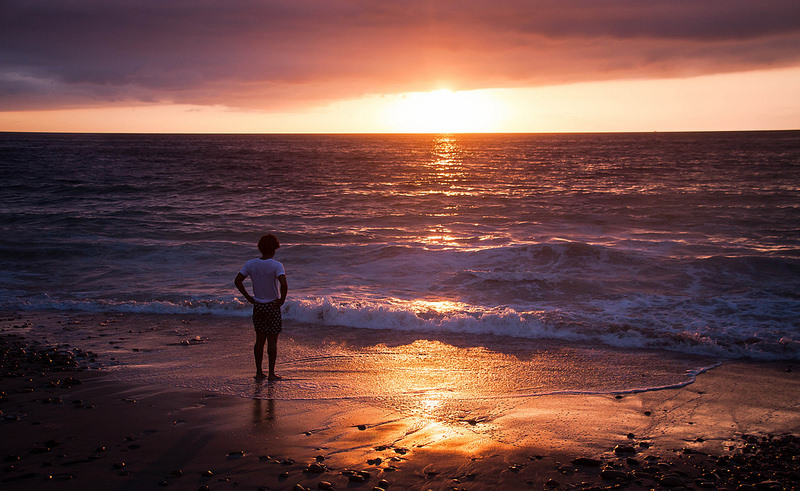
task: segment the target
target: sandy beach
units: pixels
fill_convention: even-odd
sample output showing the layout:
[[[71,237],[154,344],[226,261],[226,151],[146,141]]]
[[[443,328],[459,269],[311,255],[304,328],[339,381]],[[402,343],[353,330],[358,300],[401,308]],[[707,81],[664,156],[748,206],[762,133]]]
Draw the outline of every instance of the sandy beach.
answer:
[[[516,398],[512,403],[496,402],[502,410],[483,412],[427,412],[379,404],[369,399],[282,399],[269,397],[282,382],[252,382],[254,397],[248,398],[158,384],[128,383],[102,370],[91,369],[96,357],[81,346],[49,346],[28,336],[31,324],[64,322],[68,314],[4,313],[0,327],[2,345],[0,479],[2,489],[302,489],[587,489],[618,488],[799,489],[797,456],[800,451],[800,368],[788,363],[727,361],[698,375],[695,382],[679,388],[620,394],[558,394]],[[118,329],[138,329],[143,319],[134,315],[118,319]],[[101,314],[82,314],[82,322],[103,323]]]

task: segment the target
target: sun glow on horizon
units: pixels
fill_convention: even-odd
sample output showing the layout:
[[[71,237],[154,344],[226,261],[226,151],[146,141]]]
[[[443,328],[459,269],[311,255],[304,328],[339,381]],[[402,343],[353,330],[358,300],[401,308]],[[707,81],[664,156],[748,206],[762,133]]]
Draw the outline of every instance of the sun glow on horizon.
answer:
[[[259,107],[179,103],[130,100],[101,103],[80,107],[0,110],[0,132],[163,133],[498,133],[673,131],[800,130],[800,100],[795,96],[800,79],[800,66],[780,69],[712,75],[682,79],[614,80],[535,87],[489,88],[467,91],[438,90],[430,92],[391,93],[378,90],[352,98],[323,100],[274,110]]]
[[[405,133],[461,133],[498,131],[507,116],[507,112],[504,102],[497,98],[487,91],[454,91],[443,89],[429,92],[416,92],[400,94],[387,107],[385,113],[386,124],[395,131]]]

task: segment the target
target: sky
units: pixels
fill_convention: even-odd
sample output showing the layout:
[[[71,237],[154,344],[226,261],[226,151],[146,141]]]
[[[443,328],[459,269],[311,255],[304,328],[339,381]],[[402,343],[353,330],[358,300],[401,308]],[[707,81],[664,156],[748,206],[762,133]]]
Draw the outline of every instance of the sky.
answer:
[[[0,0],[0,131],[274,133],[670,131],[800,129],[800,2],[795,0],[465,0],[455,1],[303,0]]]

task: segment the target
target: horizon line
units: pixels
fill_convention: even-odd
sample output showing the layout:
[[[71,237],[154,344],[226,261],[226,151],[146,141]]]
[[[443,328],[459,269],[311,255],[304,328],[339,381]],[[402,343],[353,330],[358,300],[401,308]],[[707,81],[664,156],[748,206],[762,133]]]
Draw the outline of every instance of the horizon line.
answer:
[[[572,134],[663,134],[692,133],[742,133],[765,132],[791,132],[800,131],[800,128],[781,128],[779,129],[736,129],[714,130],[654,130],[608,131],[522,131],[446,132],[298,132],[185,132],[178,131],[172,132],[155,132],[133,131],[128,132],[108,131],[28,131],[0,130],[0,134],[45,134],[78,135],[175,135],[222,136],[227,135],[236,136],[257,135],[306,136],[331,136],[338,135],[345,136],[349,135],[356,136],[405,135],[549,135]]]

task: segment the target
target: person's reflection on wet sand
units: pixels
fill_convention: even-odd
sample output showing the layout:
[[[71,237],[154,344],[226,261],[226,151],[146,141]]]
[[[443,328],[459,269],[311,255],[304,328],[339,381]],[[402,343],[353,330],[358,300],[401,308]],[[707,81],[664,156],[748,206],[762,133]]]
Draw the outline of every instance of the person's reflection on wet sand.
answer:
[[[266,385],[266,394],[265,391],[265,385],[258,383],[255,388],[253,396],[253,412],[252,414],[253,424],[258,425],[267,421],[273,421],[275,418],[275,406],[274,395],[275,387],[271,384]]]

